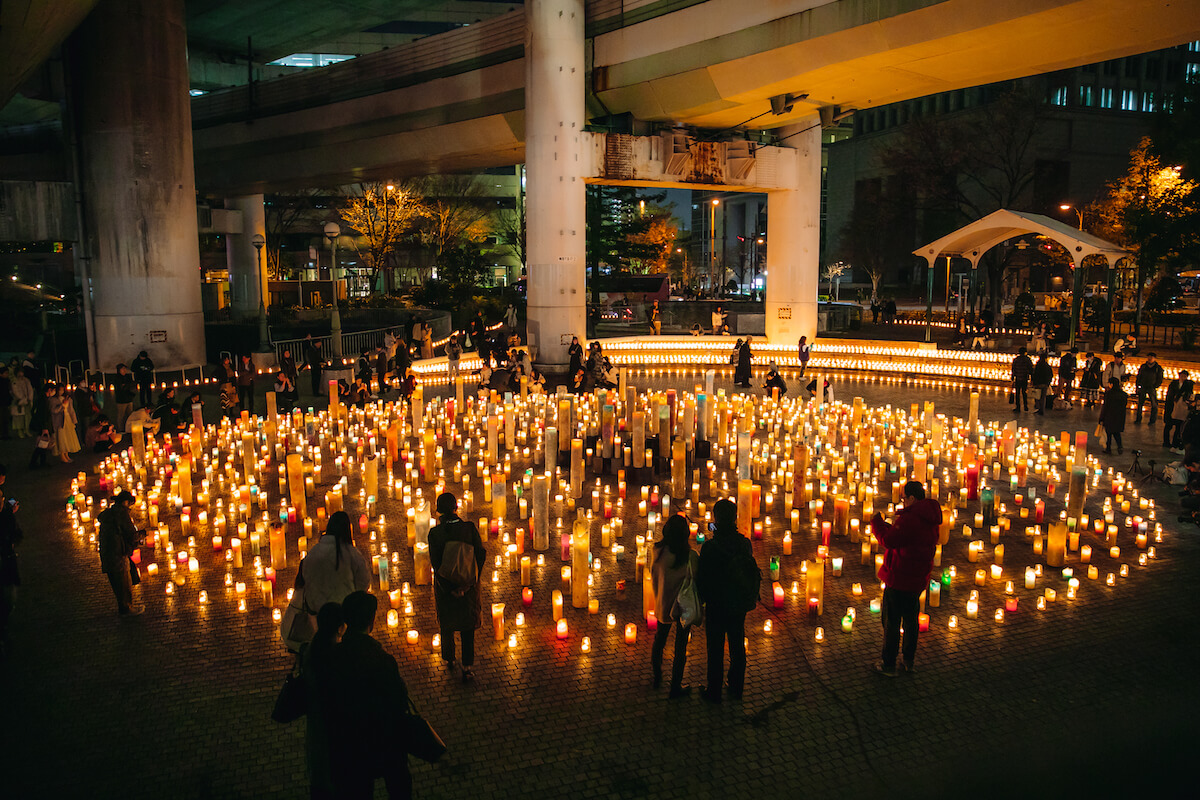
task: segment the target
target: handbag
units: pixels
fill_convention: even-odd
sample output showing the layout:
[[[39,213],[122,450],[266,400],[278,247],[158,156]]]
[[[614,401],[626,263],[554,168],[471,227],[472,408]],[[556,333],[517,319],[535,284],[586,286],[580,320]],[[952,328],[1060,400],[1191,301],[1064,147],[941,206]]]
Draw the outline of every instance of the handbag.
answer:
[[[406,752],[428,763],[435,763],[448,751],[444,742],[431,725],[418,711],[410,697],[408,704],[408,709],[402,716],[401,726]]]
[[[286,677],[277,697],[274,706],[271,716],[272,720],[279,723],[289,723],[298,719],[306,714],[307,708],[307,690],[301,672],[301,656],[297,654],[295,664]]]
[[[303,588],[293,590],[293,596],[282,616],[279,629],[280,637],[291,652],[298,652],[301,646],[310,642],[315,632],[311,615],[304,609]]]
[[[688,562],[688,573],[681,584],[675,601],[672,608],[672,616],[680,621],[684,627],[689,627],[700,622],[704,614],[693,573],[692,558],[689,553]]]
[[[1098,420],[1094,433],[1094,437],[1099,438],[1104,434],[1103,422]]]
[[[133,560],[132,556],[128,556],[129,563],[130,581],[131,587],[140,584],[140,574],[138,565]]]

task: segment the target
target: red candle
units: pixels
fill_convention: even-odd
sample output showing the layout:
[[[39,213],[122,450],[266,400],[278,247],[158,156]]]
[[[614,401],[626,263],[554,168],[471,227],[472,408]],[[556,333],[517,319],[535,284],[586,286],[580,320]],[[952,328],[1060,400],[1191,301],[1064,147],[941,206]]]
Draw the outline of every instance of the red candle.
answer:
[[[366,514],[360,514],[358,533],[362,534],[366,532],[368,525],[368,519]],[[293,515],[293,510],[289,507],[289,522],[294,522]]]
[[[1018,598],[1014,597],[1008,597],[1005,601],[1005,608],[1006,612],[1012,613],[1017,611],[1018,603]]]
[[[819,612],[819,599],[816,597],[809,597],[808,604],[809,612],[810,616],[817,616]]]
[[[1039,498],[1035,503],[1035,523],[1042,523],[1044,515],[1044,502]]]
[[[773,590],[774,608],[778,609],[782,609],[784,605],[785,594],[782,585],[778,582],[773,582]]]
[[[566,618],[561,618],[557,621],[556,628],[556,635],[558,639],[566,639],[568,631]]]
[[[531,587],[524,587],[522,590],[522,602],[525,607],[530,607],[533,600],[533,595]]]
[[[570,560],[570,534],[564,531],[561,535],[561,559],[564,563]]]
[[[136,549],[131,553],[131,558],[132,562],[136,565],[141,565],[141,560],[140,549]]]
[[[922,632],[928,631],[929,627],[929,615],[921,612],[918,617],[919,631]]]
[[[647,613],[647,627],[649,631],[653,632],[657,630],[658,624],[656,614],[653,610]]]
[[[823,521],[821,528],[821,544],[828,549],[831,533],[831,522]]]
[[[968,495],[968,499],[973,501],[978,499],[979,478],[979,469],[977,464],[973,463],[967,466],[966,473],[966,486]]]

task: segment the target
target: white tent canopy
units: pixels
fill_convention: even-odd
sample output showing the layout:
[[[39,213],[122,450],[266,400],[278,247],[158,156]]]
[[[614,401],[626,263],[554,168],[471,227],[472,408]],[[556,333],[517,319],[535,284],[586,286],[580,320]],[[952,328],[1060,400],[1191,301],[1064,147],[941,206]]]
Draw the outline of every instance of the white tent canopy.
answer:
[[[990,214],[914,251],[915,255],[925,258],[931,269],[936,259],[942,256],[959,256],[969,260],[974,270],[984,253],[1004,241],[1027,234],[1040,234],[1061,244],[1070,254],[1077,267],[1087,256],[1102,255],[1112,268],[1120,259],[1131,255],[1130,251],[1059,221],[1042,215],[1001,209]]]

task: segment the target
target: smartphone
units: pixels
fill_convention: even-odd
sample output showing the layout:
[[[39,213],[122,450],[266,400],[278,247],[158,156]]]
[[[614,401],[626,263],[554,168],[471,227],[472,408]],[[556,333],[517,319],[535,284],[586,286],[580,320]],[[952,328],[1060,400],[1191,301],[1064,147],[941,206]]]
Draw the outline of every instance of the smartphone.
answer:
[[[709,522],[708,524],[708,528],[709,532],[714,532],[715,534],[716,526],[715,522]]]

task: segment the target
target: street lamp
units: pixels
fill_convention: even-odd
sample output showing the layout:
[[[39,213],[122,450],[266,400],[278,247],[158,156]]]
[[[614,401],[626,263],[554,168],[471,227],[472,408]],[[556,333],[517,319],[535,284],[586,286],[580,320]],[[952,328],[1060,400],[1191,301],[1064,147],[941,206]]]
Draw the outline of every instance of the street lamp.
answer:
[[[1082,274],[1082,259],[1078,259],[1075,264],[1072,279],[1071,305],[1069,323],[1070,327],[1068,343],[1068,348],[1074,348],[1077,334],[1079,327],[1082,298],[1080,294],[1080,282]],[[1061,211],[1073,210],[1077,217],[1079,230],[1083,232],[1083,211],[1070,203],[1063,203],[1058,206]],[[1110,291],[1109,309],[1111,318],[1111,289]]]
[[[251,239],[251,243],[256,250],[260,284],[260,302],[258,314],[259,330],[259,352],[269,352],[269,344],[268,321],[265,300],[268,290],[268,284],[263,263],[263,250],[266,240],[262,234],[256,232]]]
[[[333,355],[339,359],[343,357],[341,331],[341,324],[337,294],[338,290],[336,256],[336,241],[340,233],[340,227],[332,221],[324,225],[323,231],[330,244],[331,258],[331,271],[333,302],[333,306],[331,318],[331,344]]]
[[[710,261],[709,265],[710,285],[712,282],[712,276],[715,272],[716,263],[715,240],[715,212],[720,203],[719,199],[715,198],[711,200],[710,211]]]

